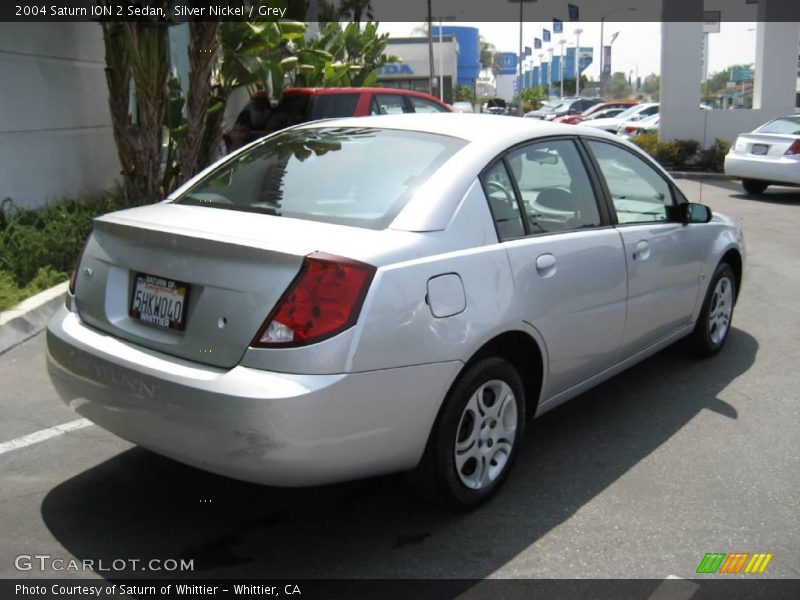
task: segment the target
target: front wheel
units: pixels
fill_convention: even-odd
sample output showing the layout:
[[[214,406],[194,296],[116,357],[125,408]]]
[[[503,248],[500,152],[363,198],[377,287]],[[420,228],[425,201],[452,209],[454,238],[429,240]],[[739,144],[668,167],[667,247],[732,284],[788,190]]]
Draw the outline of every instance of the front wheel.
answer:
[[[736,279],[730,266],[726,263],[722,263],[717,267],[711,282],[694,330],[686,340],[687,348],[693,353],[700,356],[711,356],[719,352],[727,339],[730,329],[736,295]]]
[[[742,184],[745,191],[752,194],[760,194],[764,192],[768,186],[768,183],[760,180],[747,179],[743,179]]]
[[[486,500],[499,489],[511,468],[523,435],[525,420],[525,400],[523,384],[515,368],[506,359],[491,357],[479,361],[470,367],[460,376],[447,396],[433,429],[419,466],[410,474],[412,485],[424,499],[449,508],[463,509],[475,506]]]

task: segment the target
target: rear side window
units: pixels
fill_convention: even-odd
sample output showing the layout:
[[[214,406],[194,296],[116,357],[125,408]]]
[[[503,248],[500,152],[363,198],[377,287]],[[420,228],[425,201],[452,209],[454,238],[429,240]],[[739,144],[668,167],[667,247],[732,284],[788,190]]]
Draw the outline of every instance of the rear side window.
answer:
[[[274,110],[267,118],[265,129],[272,131],[277,130],[308,121],[308,116],[310,100],[310,96],[306,94],[285,94]]]
[[[376,94],[373,99],[372,114],[399,114],[407,112],[404,97],[400,95],[390,94]]]
[[[387,227],[416,191],[434,172],[467,143],[462,139],[435,134],[385,129],[348,127],[344,128],[314,128],[285,131],[270,137],[249,150],[232,158],[213,171],[175,200],[176,203],[197,205],[378,229]]]
[[[522,218],[515,194],[513,184],[503,161],[499,160],[481,177],[500,242],[501,241],[523,237],[525,233]]]
[[[360,95],[356,93],[347,93],[345,94],[321,94],[316,96],[313,102],[310,116],[310,120],[353,116]]]
[[[448,112],[445,108],[434,102],[413,96],[409,96],[409,99],[414,110],[414,112],[421,113],[427,113]]]

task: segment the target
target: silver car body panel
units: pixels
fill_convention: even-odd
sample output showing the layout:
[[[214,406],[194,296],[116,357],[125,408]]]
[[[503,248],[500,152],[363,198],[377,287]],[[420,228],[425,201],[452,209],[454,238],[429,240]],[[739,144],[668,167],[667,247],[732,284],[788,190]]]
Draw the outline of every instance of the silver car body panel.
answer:
[[[727,251],[745,252],[740,227],[720,214],[709,223],[606,226],[499,242],[479,173],[506,148],[540,137],[559,135],[615,140],[654,164],[634,146],[596,129],[499,116],[419,114],[316,122],[301,127],[346,126],[410,129],[460,137],[471,141],[421,186],[387,229],[379,231],[280,217],[166,203],[115,213],[98,219],[78,272],[77,292],[48,324],[49,369],[61,397],[77,412],[126,439],[195,466],[239,478],[276,485],[311,485],[413,468],[421,456],[441,403],[463,367],[483,346],[501,334],[520,331],[536,343],[542,355],[522,357],[543,379],[535,414],[545,412],[692,331],[712,274]],[[354,326],[317,344],[293,348],[255,348],[249,342],[300,267],[303,257],[316,250],[372,264],[377,269]],[[134,322],[126,315],[132,275],[139,270],[191,283],[195,300],[185,332],[179,336]],[[649,259],[633,263],[630,258],[644,238],[649,243]]]
[[[58,393],[77,413],[116,434],[156,452],[206,470],[246,480],[281,486],[313,485],[411,468],[418,462],[439,405],[431,400],[443,397],[463,364],[456,361],[356,374],[312,375],[281,374],[239,366],[229,369],[219,369],[177,359],[95,331],[64,307],[55,314],[48,328],[48,368]],[[414,381],[412,394],[407,382]]]

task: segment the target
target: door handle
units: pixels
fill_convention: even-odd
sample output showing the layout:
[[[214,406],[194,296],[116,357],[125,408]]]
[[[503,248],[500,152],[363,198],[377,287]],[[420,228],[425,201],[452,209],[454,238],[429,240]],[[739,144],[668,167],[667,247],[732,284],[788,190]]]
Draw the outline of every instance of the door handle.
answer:
[[[548,252],[537,257],[536,262],[536,268],[537,272],[541,277],[546,278],[552,276],[556,271],[556,257]]]
[[[645,240],[641,240],[636,243],[635,250],[632,256],[633,260],[638,260],[642,261],[647,260],[650,256],[651,252],[649,243]]]

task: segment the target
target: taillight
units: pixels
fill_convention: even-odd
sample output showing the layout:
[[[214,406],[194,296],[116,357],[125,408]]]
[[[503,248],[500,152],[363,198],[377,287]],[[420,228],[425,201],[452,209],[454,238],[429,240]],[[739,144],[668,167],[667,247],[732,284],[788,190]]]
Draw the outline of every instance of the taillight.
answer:
[[[349,259],[316,252],[305,257],[301,270],[275,306],[250,345],[257,347],[277,347],[300,346],[318,342],[335,335],[355,324],[375,270],[373,266]]]
[[[636,132],[638,128],[634,126],[626,126],[623,130],[627,133],[632,133]]]
[[[68,289],[70,294],[74,296],[75,294],[78,271],[82,260],[83,255],[88,244],[89,239],[88,236],[79,253],[73,270],[70,277]]]
[[[785,153],[785,155],[795,155],[800,154],[800,139],[796,139]]]

